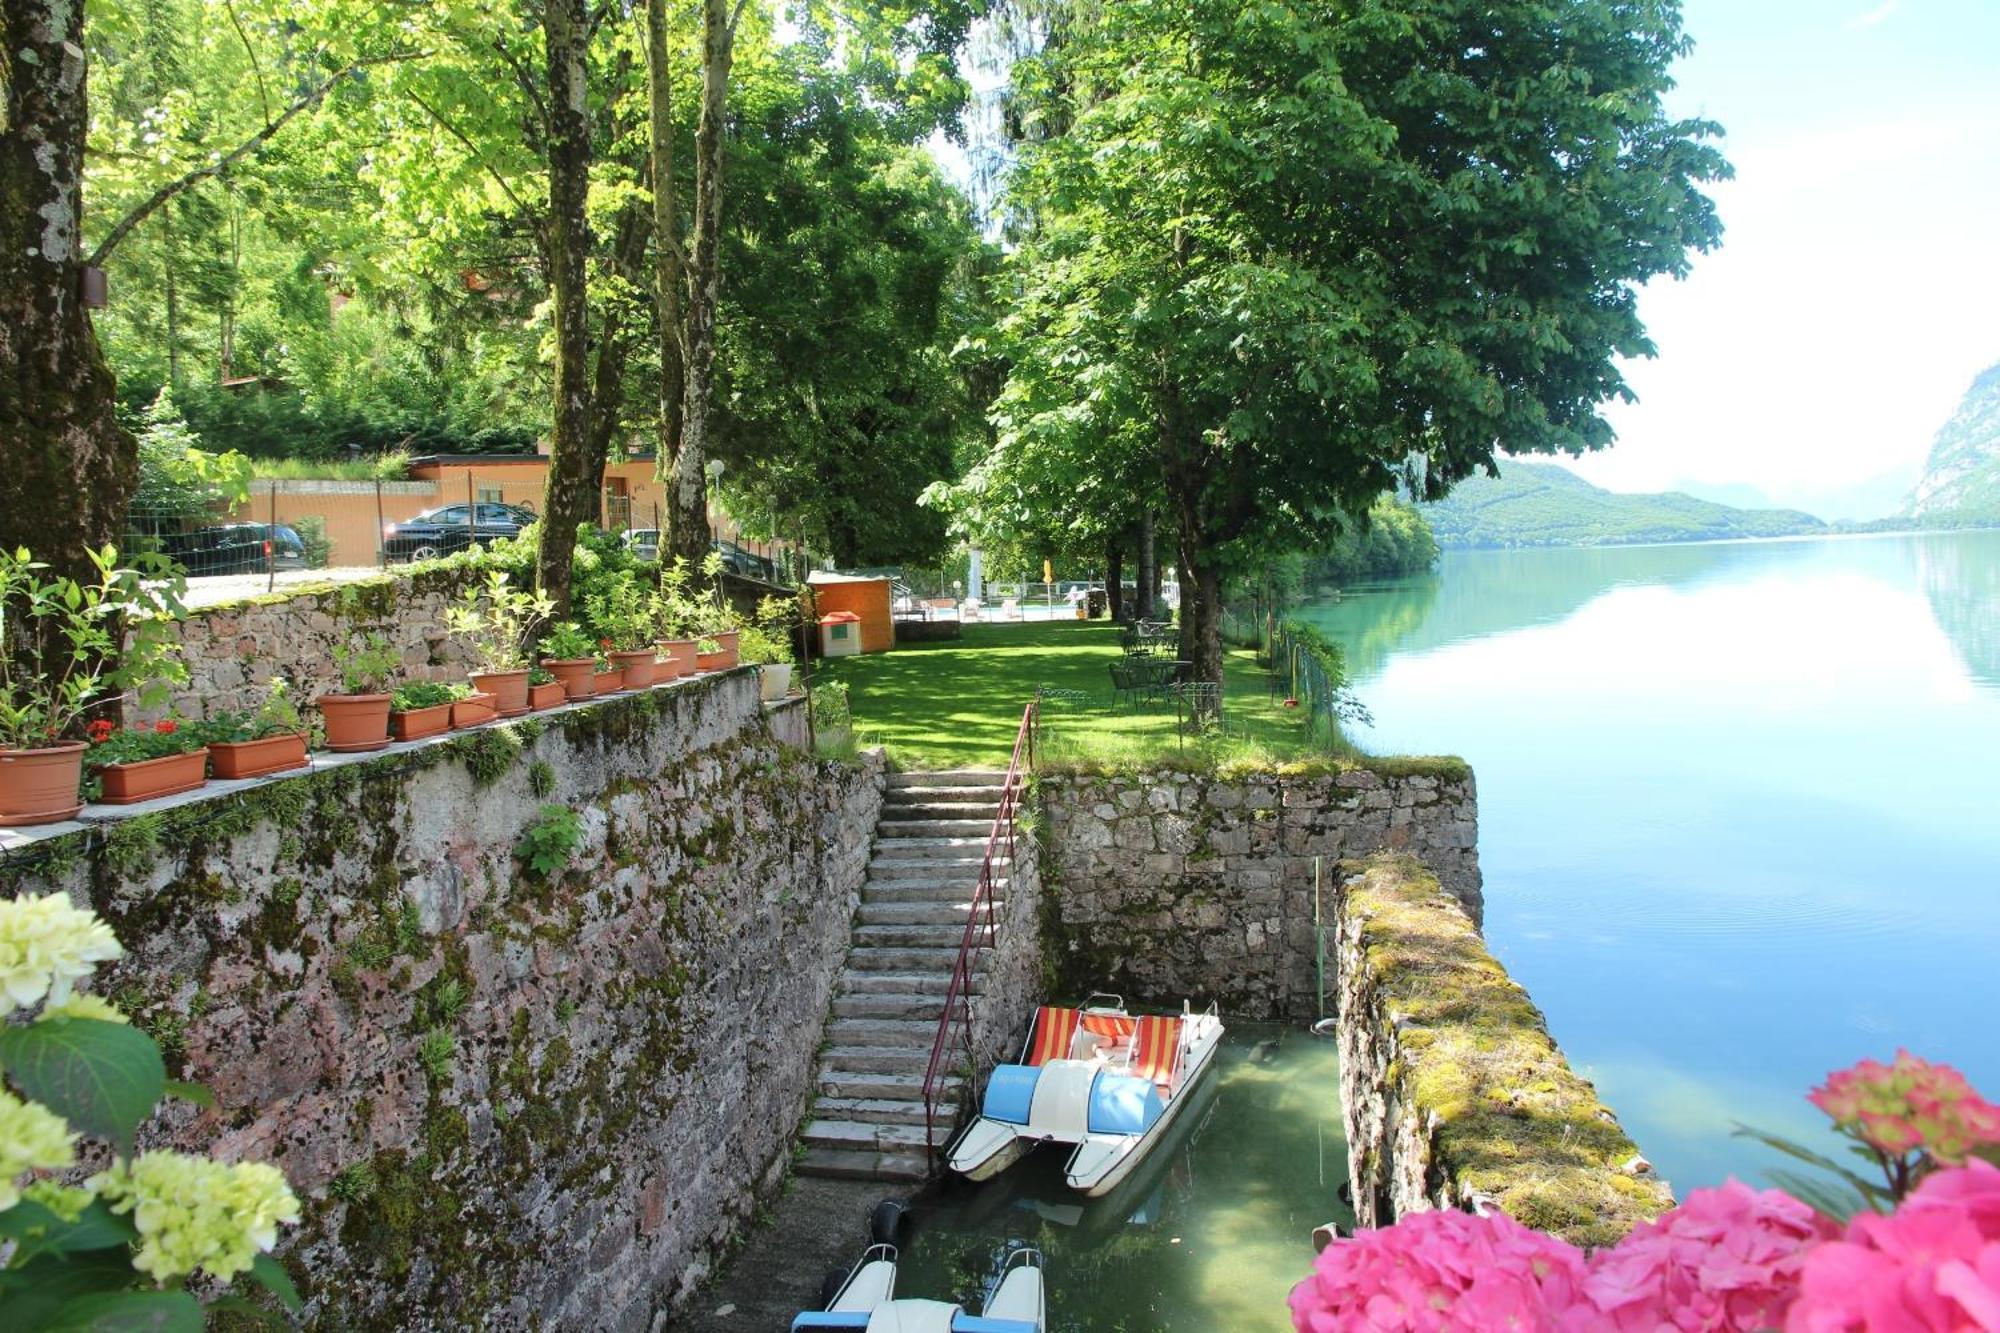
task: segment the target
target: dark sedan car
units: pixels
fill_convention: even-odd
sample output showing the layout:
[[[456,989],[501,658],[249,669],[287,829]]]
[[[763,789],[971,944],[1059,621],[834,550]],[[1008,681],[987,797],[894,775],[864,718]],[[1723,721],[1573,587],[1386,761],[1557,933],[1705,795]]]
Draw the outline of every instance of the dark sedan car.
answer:
[[[405,521],[384,526],[384,551],[392,559],[423,560],[460,551],[475,543],[486,545],[498,539],[515,537],[537,518],[533,513],[518,506],[484,500],[476,504],[459,503],[431,510]]]
[[[191,532],[167,534],[158,538],[158,549],[184,568],[190,576],[226,575],[306,568],[305,546],[299,534],[290,526],[259,523],[236,523],[199,528]]]

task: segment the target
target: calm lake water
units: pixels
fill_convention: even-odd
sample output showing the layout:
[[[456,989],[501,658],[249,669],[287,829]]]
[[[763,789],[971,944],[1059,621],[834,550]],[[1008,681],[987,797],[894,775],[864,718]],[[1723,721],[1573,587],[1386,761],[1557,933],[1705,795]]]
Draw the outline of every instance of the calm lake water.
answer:
[[[1459,753],[1476,768],[1488,941],[1545,1010],[1556,1038],[1679,1191],[1734,1175],[1755,1181],[1772,1155],[1729,1132],[1737,1119],[1804,1138],[1822,1123],[1802,1095],[1829,1070],[1902,1047],[1959,1065],[1988,1095],[2000,1097],[2000,533],[1610,549],[1447,553],[1436,575],[1354,592],[1308,612],[1347,651],[1357,690],[1376,721],[1354,737],[1374,752]]]
[[[1010,1251],[1026,1243],[1042,1250],[1047,1268],[1051,1333],[1255,1333],[1290,1329],[1286,1294],[1311,1267],[1310,1231],[1325,1221],[1353,1222],[1335,1192],[1348,1178],[1334,1043],[1279,1025],[1230,1023],[1213,1069],[1187,1094],[1194,1099],[1131,1177],[1103,1199],[1085,1199],[1063,1183],[1064,1149],[1046,1146],[984,1185],[951,1180],[921,1196],[898,1273],[897,1294],[959,1301],[976,1312]]]

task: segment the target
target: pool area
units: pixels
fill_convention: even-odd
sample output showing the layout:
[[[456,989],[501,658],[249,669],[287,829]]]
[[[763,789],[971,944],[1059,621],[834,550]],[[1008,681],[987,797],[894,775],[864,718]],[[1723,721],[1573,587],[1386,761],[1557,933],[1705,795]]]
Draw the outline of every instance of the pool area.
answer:
[[[899,1294],[953,1300],[976,1310],[1012,1251],[1026,1245],[1040,1249],[1047,1267],[1050,1333],[1136,1333],[1140,1330],[1288,1330],[1287,1292],[1311,1267],[1311,1228],[1329,1221],[1352,1224],[1339,1192],[1348,1179],[1335,1044],[1290,1025],[1230,1022],[1213,1070],[1190,1094],[1195,1100],[1132,1177],[1102,1199],[1086,1199],[1063,1184],[1064,1149],[1048,1145],[987,1184],[944,1181],[917,1197],[897,1286]]]

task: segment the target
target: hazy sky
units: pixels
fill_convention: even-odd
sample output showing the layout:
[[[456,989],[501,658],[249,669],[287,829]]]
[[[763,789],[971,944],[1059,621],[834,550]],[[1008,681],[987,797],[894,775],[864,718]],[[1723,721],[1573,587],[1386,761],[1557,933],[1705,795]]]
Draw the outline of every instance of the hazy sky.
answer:
[[[1783,502],[1807,505],[1827,489],[1897,468],[1911,476],[1976,372],[2000,360],[2000,0],[1685,0],[1685,24],[1697,47],[1679,66],[1673,110],[1720,121],[1737,178],[1715,191],[1727,233],[1721,250],[1698,260],[1688,280],[1650,285],[1641,306],[1660,355],[1626,371],[1641,402],[1612,413],[1621,443],[1575,465],[1594,482],[1619,490],[1660,489],[1681,481],[1750,483]]]

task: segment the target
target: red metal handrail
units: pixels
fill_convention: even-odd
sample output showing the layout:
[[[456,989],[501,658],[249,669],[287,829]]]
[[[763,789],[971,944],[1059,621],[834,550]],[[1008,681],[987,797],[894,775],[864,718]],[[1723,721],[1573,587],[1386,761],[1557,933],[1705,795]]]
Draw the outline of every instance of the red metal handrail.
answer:
[[[1038,707],[1031,701],[1025,708],[1013,749],[998,809],[990,831],[966,925],[945,996],[923,1082],[927,1159],[935,1160],[935,1124],[945,1056],[951,1044],[954,1022],[961,1032],[970,1067],[973,1058],[969,992],[970,978],[979,953],[998,930],[993,905],[993,863],[1004,835],[1010,878],[1015,876],[1015,827],[1024,757],[1032,768]],[[983,912],[985,930],[980,929]]]

